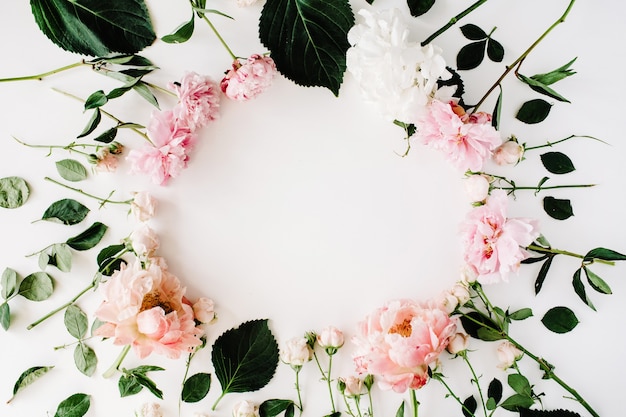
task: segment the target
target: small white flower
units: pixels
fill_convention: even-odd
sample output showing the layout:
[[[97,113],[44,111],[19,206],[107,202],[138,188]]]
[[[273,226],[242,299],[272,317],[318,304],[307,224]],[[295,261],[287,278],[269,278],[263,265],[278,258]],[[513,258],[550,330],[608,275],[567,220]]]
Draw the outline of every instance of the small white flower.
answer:
[[[490,185],[489,181],[486,176],[478,174],[479,175],[472,175],[465,179],[465,189],[470,201],[475,202],[482,202],[488,197]]]
[[[302,337],[296,337],[286,341],[283,345],[280,354],[281,361],[293,367],[298,367],[311,360],[313,356],[313,352],[308,343],[306,338]]]
[[[245,400],[242,400],[234,406],[232,413],[233,417],[259,417],[259,407],[253,403]]]
[[[160,408],[160,405],[156,403],[146,403],[141,406],[139,417],[163,417],[163,414]]]

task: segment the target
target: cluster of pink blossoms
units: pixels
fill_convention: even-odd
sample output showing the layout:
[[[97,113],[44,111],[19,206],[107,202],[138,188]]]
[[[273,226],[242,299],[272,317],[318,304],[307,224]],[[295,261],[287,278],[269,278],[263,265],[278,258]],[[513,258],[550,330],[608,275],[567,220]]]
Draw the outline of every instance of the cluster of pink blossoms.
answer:
[[[234,61],[230,70],[226,72],[225,76],[220,83],[221,90],[228,98],[239,101],[246,101],[256,97],[270,86],[277,71],[276,66],[272,58],[258,54],[254,54],[242,63],[238,60]]]

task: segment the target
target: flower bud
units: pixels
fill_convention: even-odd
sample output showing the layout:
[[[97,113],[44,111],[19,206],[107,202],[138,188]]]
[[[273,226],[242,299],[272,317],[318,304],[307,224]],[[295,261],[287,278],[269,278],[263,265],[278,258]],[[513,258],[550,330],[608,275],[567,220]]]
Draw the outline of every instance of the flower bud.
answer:
[[[307,342],[307,339],[303,337],[296,337],[286,341],[283,345],[280,354],[281,361],[295,369],[299,368],[305,363],[311,360],[313,356],[313,351]]]
[[[363,380],[358,377],[354,376],[350,376],[345,378],[339,378],[339,386],[340,390],[345,396],[350,397],[357,397],[363,394],[363,389],[364,387]]]
[[[524,151],[524,147],[517,142],[518,141],[514,138],[507,141],[495,149],[492,158],[496,164],[501,165],[514,165],[518,163],[522,159]]]
[[[446,349],[451,354],[457,355],[461,352],[466,351],[469,343],[469,336],[465,334],[461,333],[457,333],[450,339]]]
[[[160,244],[159,239],[155,232],[146,224],[142,223],[130,235],[129,239],[132,249],[139,258],[144,259],[151,258]]]
[[[163,414],[158,403],[147,403],[143,404],[140,410],[139,415],[141,417],[163,417]]]
[[[513,366],[515,362],[523,357],[523,352],[517,348],[517,347],[507,340],[505,340],[498,346],[497,351],[497,355],[500,362],[498,366],[500,369],[505,370]]]
[[[120,143],[116,141],[114,141],[109,145],[108,149],[111,154],[118,155],[122,154],[124,149],[124,146]]]
[[[490,183],[486,176],[478,174],[476,175],[472,175],[465,179],[465,187],[466,193],[469,198],[471,202],[481,202],[485,200],[488,196],[490,188]]]
[[[232,413],[233,417],[259,417],[259,406],[245,400],[242,400],[235,405]]]
[[[195,319],[202,323],[210,323],[215,320],[216,317],[214,307],[214,301],[205,297],[201,297],[194,303],[192,307],[194,314]]]
[[[339,348],[343,346],[344,342],[344,336],[342,332],[333,326],[328,326],[330,327],[325,328],[321,333],[317,334],[317,341],[320,346],[330,355],[335,354]]]
[[[134,193],[133,201],[130,203],[131,212],[139,222],[144,222],[150,219],[155,215],[156,207],[156,200],[148,193],[143,191]]]

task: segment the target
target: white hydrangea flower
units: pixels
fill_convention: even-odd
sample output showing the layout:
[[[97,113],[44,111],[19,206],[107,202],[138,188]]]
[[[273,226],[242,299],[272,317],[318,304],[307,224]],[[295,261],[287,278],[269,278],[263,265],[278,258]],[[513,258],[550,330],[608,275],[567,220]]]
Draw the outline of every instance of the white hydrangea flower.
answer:
[[[437,79],[449,79],[451,75],[438,47],[430,44],[423,47],[417,42],[409,40],[410,31],[401,11],[397,9],[390,9],[377,12],[371,12],[362,8],[358,13],[360,20],[348,33],[348,40],[351,46],[347,52],[347,69],[357,81],[365,100],[377,106],[385,119],[412,123],[417,120],[417,116],[433,97],[450,97],[454,92],[454,87],[447,87],[437,92]]]

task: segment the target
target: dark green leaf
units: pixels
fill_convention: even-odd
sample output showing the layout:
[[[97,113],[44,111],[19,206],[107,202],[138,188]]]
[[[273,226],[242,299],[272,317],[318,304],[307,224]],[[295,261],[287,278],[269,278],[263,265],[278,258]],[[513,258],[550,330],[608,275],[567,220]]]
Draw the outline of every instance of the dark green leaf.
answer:
[[[117,135],[118,129],[116,126],[105,131],[96,137],[94,140],[95,141],[103,143],[109,143],[113,141]]]
[[[121,266],[125,261],[119,257],[125,250],[125,244],[117,244],[115,245],[111,245],[101,250],[97,256],[97,261],[99,268],[99,272],[106,276],[110,276],[115,270],[119,270]]]
[[[131,373],[135,375],[144,375],[149,372],[158,371],[164,371],[165,369],[161,367],[152,365],[142,365],[137,367],[127,371],[127,372]]]
[[[599,259],[609,261],[617,261],[626,260],[626,256],[620,253],[610,249],[599,247],[591,250],[585,255],[584,260],[588,262],[595,259]]]
[[[84,137],[88,135],[94,131],[97,127],[101,121],[101,112],[99,108],[95,108],[90,119],[84,129],[77,137],[78,138]]]
[[[544,211],[551,217],[558,220],[564,220],[572,216],[573,216],[573,209],[571,205],[571,201],[567,199],[557,199],[553,197],[549,196],[543,199],[543,203]]]
[[[213,348],[212,359],[216,375],[221,385],[223,393],[242,392],[254,391],[262,388],[270,381],[273,376],[278,363],[278,346],[274,337],[268,327],[267,320],[254,320],[243,323],[237,328],[231,329],[225,332],[216,340]]]
[[[528,318],[533,316],[532,310],[529,308],[522,308],[510,314],[509,315],[508,317],[513,320],[524,320]]]
[[[527,378],[520,374],[509,374],[507,381],[509,385],[516,393],[521,395],[530,397],[532,394],[532,389],[529,382]]]
[[[19,294],[32,301],[41,301],[45,300],[51,296],[53,292],[53,282],[51,277],[46,272],[36,272],[24,278],[19,287]]]
[[[500,119],[502,106],[503,96],[503,91],[501,86],[498,86],[500,91],[492,114],[492,126],[497,130],[498,130],[500,123]]]
[[[501,382],[496,378],[493,378],[489,385],[487,393],[489,398],[493,398],[496,404],[501,400],[503,391],[503,386]]]
[[[36,366],[28,369],[21,374],[18,378],[14,385],[13,392],[13,397],[8,401],[10,402],[15,395],[37,380],[49,371],[55,367],[53,366]]]
[[[0,207],[5,208],[17,208],[23,205],[28,200],[30,192],[28,185],[25,180],[19,177],[11,176],[13,177],[0,178]]]
[[[404,417],[405,411],[405,405],[404,400],[398,408],[396,412],[395,417]]]
[[[562,102],[571,102],[562,96],[554,90],[546,85],[545,85],[534,79],[518,73],[517,75],[518,79],[527,84],[530,88],[539,93],[550,97]]]
[[[260,404],[259,409],[259,417],[274,417],[291,407],[294,407],[294,402],[291,400],[275,399],[271,399],[265,401]]]
[[[211,380],[211,375],[207,373],[197,373],[188,378],[184,383],[181,395],[182,401],[189,403],[195,403],[205,398],[209,391]]]
[[[477,408],[477,402],[474,396],[469,396],[464,400],[462,408],[462,412],[465,417],[473,417],[475,412]]]
[[[10,325],[10,309],[9,305],[6,301],[1,304],[0,305],[0,324],[5,331],[9,329]]]
[[[514,394],[503,401],[500,405],[503,408],[509,411],[516,412],[520,409],[529,408],[535,403],[532,397],[530,397],[518,394]]]
[[[409,8],[411,15],[415,17],[420,16],[426,13],[434,4],[436,0],[407,0],[407,4]]]
[[[481,339],[481,335],[480,330],[489,328],[492,329],[498,329],[498,325],[494,321],[476,311],[472,311],[460,317],[461,322],[463,327],[467,334],[474,338]]]
[[[547,274],[550,268],[555,255],[547,255],[547,259],[542,265],[535,281],[534,287],[535,289],[535,294],[539,293],[547,276]]]
[[[486,45],[486,41],[484,40],[482,41],[474,42],[463,46],[457,55],[456,60],[458,70],[470,70],[475,68],[479,66],[482,62],[484,58]]]
[[[493,341],[505,339],[502,333],[498,331],[486,328],[478,328],[477,333],[478,339],[486,341]]]
[[[108,227],[100,222],[96,222],[90,226],[90,227],[80,234],[68,239],[65,243],[73,249],[78,251],[82,251],[90,249],[96,246],[100,242],[104,235]]]
[[[262,10],[259,25],[259,36],[261,41],[270,51],[279,72],[297,84],[304,86],[321,86],[330,89],[334,95],[338,95],[346,67],[346,53],[350,45],[347,40],[347,34],[354,24],[354,16],[348,0],[329,1],[325,0],[267,0]]]
[[[541,320],[544,325],[550,330],[556,333],[566,333],[574,329],[579,322],[573,311],[566,307],[560,306],[549,309]]]
[[[93,109],[101,107],[108,102],[108,98],[106,94],[105,94],[103,90],[98,90],[90,95],[86,100],[84,106],[85,110]]]
[[[545,168],[550,172],[554,174],[564,174],[569,173],[575,170],[573,163],[568,156],[561,152],[547,152],[540,156],[542,162]]]
[[[190,39],[194,31],[194,17],[192,14],[192,18],[189,21],[182,24],[171,34],[163,36],[161,39],[163,42],[170,43],[184,43]]]
[[[157,99],[152,93],[149,87],[143,82],[139,82],[133,86],[133,90],[139,94],[143,98],[159,110],[159,105]]]
[[[95,372],[97,365],[97,358],[95,353],[92,348],[82,343],[76,345],[74,352],[74,361],[77,368],[80,372],[87,376],[92,376]]]
[[[461,32],[467,39],[472,40],[480,40],[484,39],[488,37],[487,33],[479,27],[473,24],[467,24],[460,27]]]
[[[118,389],[121,397],[125,397],[137,394],[144,388],[137,380],[135,376],[122,375],[118,382]]]
[[[86,335],[88,328],[88,321],[87,316],[79,307],[74,304],[70,304],[66,309],[64,315],[64,323],[67,330],[73,337],[80,340]]]
[[[537,74],[529,77],[545,85],[549,85],[561,80],[572,75],[577,74],[568,68],[575,62],[576,57],[569,62],[561,67],[557,68],[557,69],[547,73],[541,74]]]
[[[592,271],[585,266],[583,268],[586,274],[587,280],[590,285],[594,290],[603,294],[612,294],[610,286],[600,277]]]
[[[149,378],[144,374],[134,374],[135,377],[138,383],[146,388],[154,395],[159,399],[163,399],[163,392],[159,389],[154,381]]]
[[[56,167],[59,174],[65,180],[74,182],[81,181],[87,178],[88,173],[85,167],[79,162],[73,159],[64,159],[56,162]]]
[[[0,293],[1,297],[6,300],[14,294],[17,288],[17,284],[19,276],[16,271],[10,268],[5,268],[0,279],[0,284],[1,288]]]
[[[30,0],[33,15],[42,32],[53,42],[65,50],[88,56],[104,56],[114,52],[131,54],[140,51],[152,43],[156,37],[147,9],[143,0],[109,0],[104,2],[97,0]]]
[[[520,409],[519,417],[581,417],[581,415],[572,411],[560,409],[552,410],[542,410],[524,409]]]
[[[487,42],[487,57],[494,62],[500,62],[503,60],[505,52],[503,46],[499,42],[495,40],[490,38]]]
[[[89,395],[81,393],[77,393],[72,395],[60,403],[54,416],[55,417],[80,417],[84,416],[87,412],[90,406],[90,399]]]
[[[525,123],[530,124],[534,124],[539,123],[546,119],[551,109],[551,105],[546,101],[542,99],[534,99],[524,103],[519,110],[516,116],[517,119]]]
[[[581,279],[581,269],[579,268],[574,272],[572,284],[574,288],[575,292],[580,298],[586,304],[595,311],[595,307],[592,302],[588,297],[583,283]]]
[[[77,201],[72,199],[63,199],[53,203],[47,208],[42,217],[43,220],[56,221],[68,225],[73,225],[81,222],[86,216],[89,211],[89,209]]]

